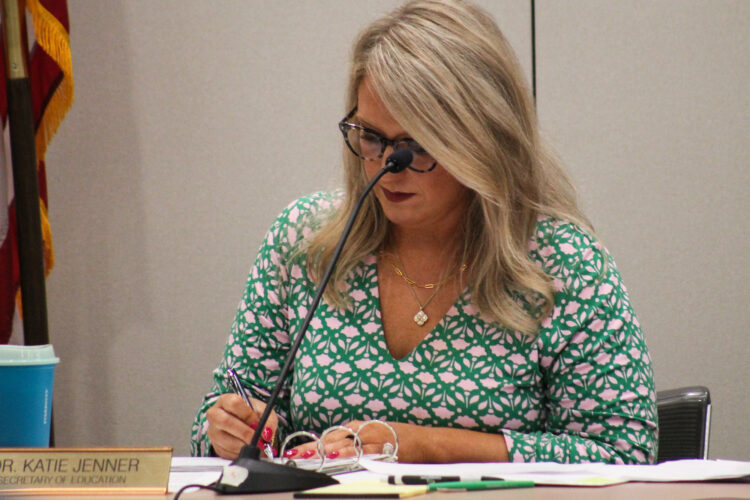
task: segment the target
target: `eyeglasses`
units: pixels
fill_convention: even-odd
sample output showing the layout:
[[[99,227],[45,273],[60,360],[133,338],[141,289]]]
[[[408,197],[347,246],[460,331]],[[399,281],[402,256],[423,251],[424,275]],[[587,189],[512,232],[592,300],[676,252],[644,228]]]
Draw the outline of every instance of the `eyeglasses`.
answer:
[[[340,121],[338,125],[350,150],[357,156],[365,160],[372,161],[382,158],[387,147],[391,146],[395,150],[406,148],[412,152],[414,158],[408,168],[419,173],[431,172],[437,166],[437,161],[424,150],[417,142],[412,139],[391,140],[384,137],[376,131],[348,121],[353,117],[357,110],[356,106],[347,116]]]

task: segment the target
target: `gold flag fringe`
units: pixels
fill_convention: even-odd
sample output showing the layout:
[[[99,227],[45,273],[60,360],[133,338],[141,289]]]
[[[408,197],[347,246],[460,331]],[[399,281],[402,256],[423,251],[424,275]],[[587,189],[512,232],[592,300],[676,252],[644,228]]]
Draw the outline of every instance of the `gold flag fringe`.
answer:
[[[47,147],[72,104],[74,99],[74,91],[72,65],[69,36],[68,32],[55,16],[42,6],[39,0],[27,0],[27,6],[32,16],[35,38],[37,42],[43,49],[57,64],[63,73],[63,78],[47,105],[36,132],[36,152],[38,161],[44,161]],[[54,264],[54,254],[51,237],[51,232],[44,203],[40,200],[45,263],[45,274],[49,273]]]
[[[41,226],[42,238],[45,243],[43,249],[43,258],[45,263],[45,267],[47,274],[54,265],[54,254],[51,242],[51,229],[47,214],[47,209],[44,202],[41,198],[40,200]],[[45,242],[50,242],[49,246]]]
[[[62,24],[48,11],[41,4],[39,0],[27,0],[27,6],[32,16],[36,41],[57,64],[65,76],[55,91],[46,108],[36,134],[37,159],[43,162],[47,146],[56,132],[65,115],[70,108],[74,98],[74,92],[71,53],[68,33]]]
[[[55,16],[42,6],[39,0],[27,0],[26,5],[31,14],[36,41],[43,49],[56,63],[63,73],[63,78],[50,99],[43,113],[36,132],[36,150],[37,162],[44,161],[48,145],[71,106],[74,99],[74,88],[69,36],[68,32]],[[54,251],[50,225],[44,201],[40,198],[40,207],[45,275],[46,277],[54,266]],[[22,315],[20,287],[16,295],[19,316]]]
[[[45,266],[45,276],[47,276],[54,265],[54,254],[51,242],[52,240],[51,229],[47,214],[47,209],[44,201],[40,198],[41,229],[43,244],[43,258]],[[15,299],[19,317],[23,318],[23,311],[20,286],[16,293]]]

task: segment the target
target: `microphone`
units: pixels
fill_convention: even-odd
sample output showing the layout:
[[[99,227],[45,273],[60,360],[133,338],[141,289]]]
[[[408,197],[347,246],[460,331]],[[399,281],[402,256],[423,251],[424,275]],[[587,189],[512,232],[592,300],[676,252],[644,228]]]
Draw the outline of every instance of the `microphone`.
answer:
[[[413,160],[413,155],[411,151],[407,149],[400,149],[397,150],[387,157],[384,169],[391,173],[398,173],[406,169],[410,165]]]
[[[388,173],[399,173],[408,167],[413,159],[413,153],[407,149],[399,149],[387,157],[385,166],[374,176],[360,196],[348,220],[314,297],[304,321],[297,334],[284,363],[277,382],[274,386],[249,444],[243,446],[237,459],[225,467],[221,477],[213,486],[216,491],[222,494],[285,492],[314,488],[339,483],[336,479],[323,473],[300,469],[260,460],[260,450],[256,447],[259,439],[281,390],[291,371],[294,359],[337,263],[355,220],[368,194],[379,180]]]

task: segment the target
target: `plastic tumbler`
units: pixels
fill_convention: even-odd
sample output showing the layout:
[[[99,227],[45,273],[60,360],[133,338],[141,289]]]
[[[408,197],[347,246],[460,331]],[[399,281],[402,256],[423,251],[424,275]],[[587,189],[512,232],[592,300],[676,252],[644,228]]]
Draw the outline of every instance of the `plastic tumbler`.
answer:
[[[49,447],[54,371],[59,358],[55,357],[53,345],[32,346],[0,345],[0,447]]]

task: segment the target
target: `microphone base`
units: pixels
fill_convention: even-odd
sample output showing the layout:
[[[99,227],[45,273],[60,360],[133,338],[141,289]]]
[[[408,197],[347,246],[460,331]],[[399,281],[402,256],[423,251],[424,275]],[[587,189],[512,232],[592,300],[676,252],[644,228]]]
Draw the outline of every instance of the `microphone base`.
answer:
[[[212,486],[221,494],[244,494],[298,491],[340,483],[335,479],[322,473],[312,471],[255,459],[240,457],[226,467],[221,479]]]

